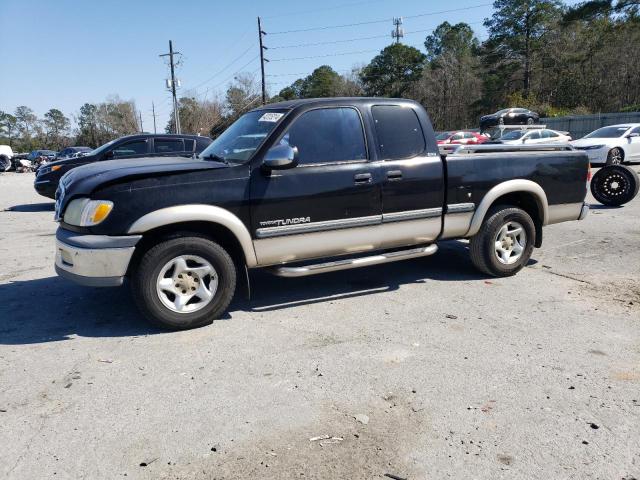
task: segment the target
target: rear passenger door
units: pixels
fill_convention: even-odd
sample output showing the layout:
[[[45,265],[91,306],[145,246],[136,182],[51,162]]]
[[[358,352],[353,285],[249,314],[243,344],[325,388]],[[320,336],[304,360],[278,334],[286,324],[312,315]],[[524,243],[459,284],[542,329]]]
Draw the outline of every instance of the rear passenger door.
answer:
[[[410,107],[397,105],[375,105],[370,109],[375,128],[379,168],[382,176],[382,202],[383,224],[391,226],[386,233],[385,247],[433,242],[441,230],[441,219],[444,194],[444,180],[443,165],[437,149],[427,143],[424,130],[429,129],[428,134],[432,136],[431,129],[428,118],[420,119],[417,111]]]

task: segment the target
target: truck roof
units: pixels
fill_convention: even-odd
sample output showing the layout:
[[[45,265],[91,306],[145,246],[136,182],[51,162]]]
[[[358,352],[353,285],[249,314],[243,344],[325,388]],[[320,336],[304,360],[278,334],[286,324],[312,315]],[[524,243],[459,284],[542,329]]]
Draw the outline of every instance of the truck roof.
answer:
[[[298,107],[305,106],[348,104],[352,105],[373,104],[402,104],[421,105],[416,101],[400,98],[368,97],[326,97],[322,98],[318,98],[298,99],[279,102],[268,104],[255,108],[254,110],[275,109],[293,109]]]

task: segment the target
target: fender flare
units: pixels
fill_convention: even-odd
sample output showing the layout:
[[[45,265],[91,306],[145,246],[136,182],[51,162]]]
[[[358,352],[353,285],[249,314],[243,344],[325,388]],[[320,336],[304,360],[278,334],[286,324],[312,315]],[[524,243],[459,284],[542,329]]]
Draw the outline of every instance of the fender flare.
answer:
[[[247,265],[250,269],[258,264],[251,236],[245,225],[236,215],[225,209],[211,205],[197,204],[190,204],[164,208],[146,214],[134,222],[128,230],[128,234],[141,234],[159,227],[180,223],[198,221],[207,222],[224,226],[235,236],[243,251]]]
[[[506,194],[513,193],[520,193],[520,192],[533,194],[542,215],[542,225],[546,225],[548,221],[548,203],[546,195],[544,191],[540,185],[530,180],[520,179],[516,179],[503,182],[490,189],[479,204],[472,218],[471,225],[465,237],[469,237],[475,235],[479,230],[488,210],[498,198]]]

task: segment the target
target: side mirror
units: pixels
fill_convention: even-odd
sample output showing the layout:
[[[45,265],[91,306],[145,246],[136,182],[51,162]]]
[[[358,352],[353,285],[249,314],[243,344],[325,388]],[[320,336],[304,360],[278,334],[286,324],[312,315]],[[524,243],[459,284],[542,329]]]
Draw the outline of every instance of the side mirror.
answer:
[[[115,156],[113,151],[106,152],[103,158],[106,160],[113,159]]]
[[[297,147],[292,147],[288,145],[275,145],[268,150],[263,160],[263,167],[269,169],[273,170],[294,168],[298,163],[298,151]]]
[[[527,139],[525,138],[524,139],[523,137],[522,142],[524,145],[527,141]]]

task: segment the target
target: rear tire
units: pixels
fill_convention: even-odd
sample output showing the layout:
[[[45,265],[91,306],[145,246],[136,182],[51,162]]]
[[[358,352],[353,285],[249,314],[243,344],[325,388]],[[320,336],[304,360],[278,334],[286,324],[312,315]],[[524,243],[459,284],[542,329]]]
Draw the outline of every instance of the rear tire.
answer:
[[[138,307],[149,321],[163,328],[174,330],[180,330],[201,327],[211,323],[225,312],[234,295],[236,287],[236,270],[233,260],[226,250],[216,243],[204,237],[189,236],[169,239],[154,246],[143,255],[132,276],[132,286],[134,297]]]
[[[612,165],[600,169],[593,177],[590,184],[590,189],[593,196],[596,200],[604,205],[611,206],[619,206],[629,202],[638,194],[640,183],[637,173],[632,169],[626,166],[620,165]]]
[[[534,222],[527,212],[519,208],[508,206],[498,206],[489,211],[479,231],[470,239],[470,252],[472,262],[477,269],[486,274],[497,277],[505,277],[514,275],[524,267],[530,259],[535,243],[536,234]]]
[[[529,125],[533,125],[535,122],[533,118],[529,117],[527,120],[526,124]]]

